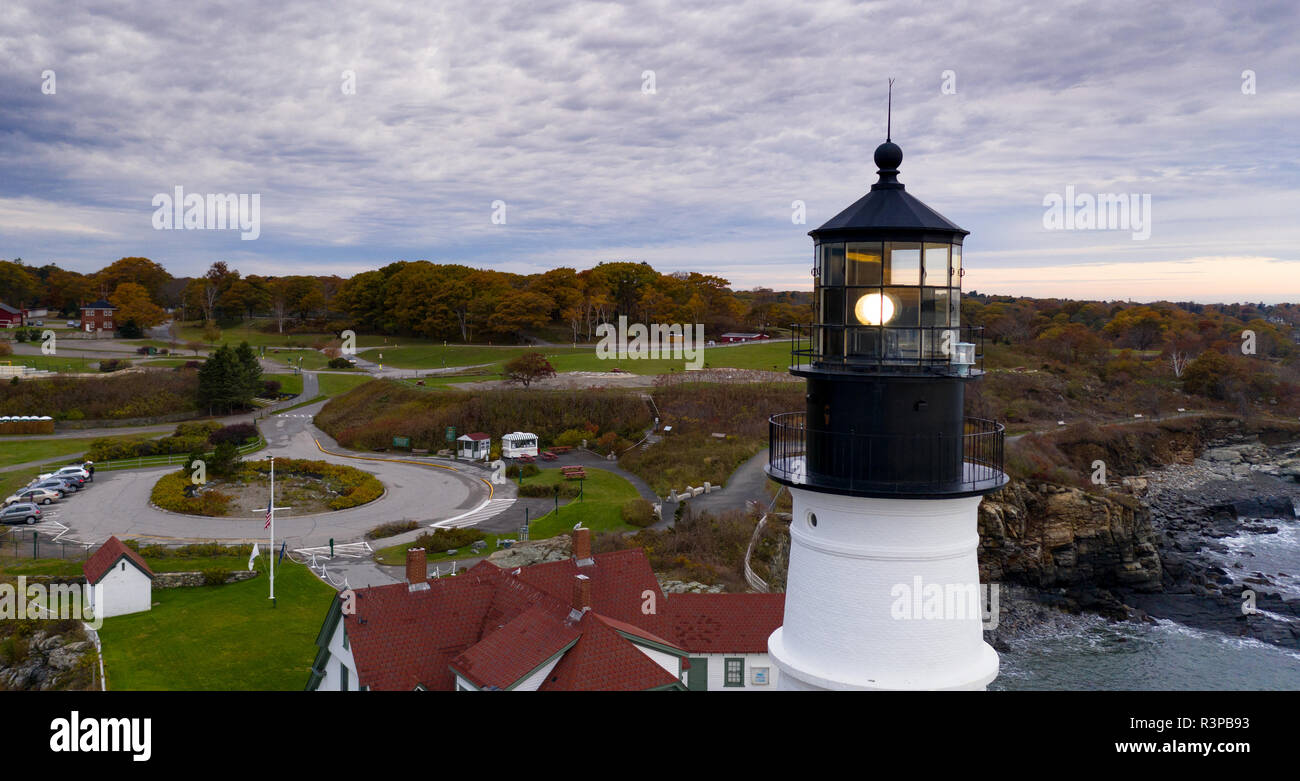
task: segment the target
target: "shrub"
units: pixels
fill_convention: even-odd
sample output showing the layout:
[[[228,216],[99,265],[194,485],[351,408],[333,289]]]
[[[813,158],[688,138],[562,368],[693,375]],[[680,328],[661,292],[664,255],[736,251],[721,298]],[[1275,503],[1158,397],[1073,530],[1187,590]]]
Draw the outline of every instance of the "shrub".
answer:
[[[7,341],[0,341],[0,356],[7,356],[12,354],[12,348]]]
[[[340,357],[330,358],[327,364],[328,367],[334,369],[344,369],[351,368],[352,364],[347,359]]]
[[[122,370],[131,367],[130,361],[123,359],[108,359],[99,362],[99,371],[109,373]]]
[[[214,445],[228,442],[238,446],[255,441],[259,435],[256,425],[245,423],[223,426],[210,434],[208,441]]]
[[[419,528],[419,524],[414,521],[401,521],[383,524],[370,530],[365,535],[367,539],[379,539],[398,535]]]
[[[584,428],[572,428],[564,431],[555,438],[553,444],[556,446],[561,446],[576,447],[581,445],[584,440],[589,438],[589,432]]]
[[[624,522],[637,527],[644,528],[653,525],[657,519],[655,515],[653,505],[647,500],[643,498],[637,498],[626,501],[621,509],[622,518]]]
[[[514,478],[519,478],[521,471],[524,478],[535,476],[540,473],[539,467],[533,463],[523,463],[521,464],[510,464],[507,468],[506,473],[507,477]]]
[[[28,380],[12,386],[0,384],[0,415],[21,415],[44,414],[59,420],[92,420],[158,416],[195,409],[196,381],[192,373],[162,372],[149,372],[146,383],[141,382],[141,376],[106,376],[83,378],[59,376],[48,379]],[[141,384],[147,384],[147,392],[141,393]]]
[[[439,528],[419,536],[409,547],[422,547],[429,553],[440,553],[449,550],[467,547],[474,542],[485,539],[486,535],[482,532],[471,528],[455,528],[445,529]]]
[[[211,488],[196,493],[192,496],[187,495],[187,489],[193,487],[189,477],[190,473],[186,470],[172,472],[164,475],[155,485],[151,494],[151,502],[160,508],[176,512],[208,516],[222,516],[226,514],[231,496]]]
[[[202,570],[202,574],[204,579],[204,584],[208,586],[215,586],[224,585],[229,575],[229,571],[223,568],[210,568]]]
[[[518,492],[520,496],[534,498],[550,498],[558,495],[560,498],[569,499],[576,498],[579,493],[579,486],[571,481],[562,483],[540,483],[526,484],[519,487]]]
[[[281,383],[277,380],[264,380],[263,387],[261,395],[266,398],[273,398],[278,396],[281,391]]]

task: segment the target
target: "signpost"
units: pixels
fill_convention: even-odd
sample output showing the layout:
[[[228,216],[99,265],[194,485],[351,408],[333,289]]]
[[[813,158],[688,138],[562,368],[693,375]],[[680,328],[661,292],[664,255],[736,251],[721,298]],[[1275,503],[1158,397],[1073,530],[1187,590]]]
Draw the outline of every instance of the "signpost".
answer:
[[[405,448],[409,449],[411,442],[409,437],[401,437],[395,436],[392,440],[393,447],[398,448]]]

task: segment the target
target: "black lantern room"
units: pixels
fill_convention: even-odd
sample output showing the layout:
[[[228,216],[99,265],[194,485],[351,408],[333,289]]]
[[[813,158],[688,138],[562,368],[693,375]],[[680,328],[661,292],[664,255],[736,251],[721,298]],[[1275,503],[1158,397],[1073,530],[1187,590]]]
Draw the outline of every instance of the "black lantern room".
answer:
[[[879,178],[867,194],[810,234],[814,241],[814,324],[796,326],[791,373],[807,379],[807,411],[772,417],[769,475],[784,484],[850,495],[929,498],[987,493],[1007,482],[1002,470],[1003,429],[998,423],[964,417],[964,386],[982,376],[980,329],[963,326],[960,316],[962,249],[967,232],[907,192],[898,178],[903,151],[889,139],[874,151]]]

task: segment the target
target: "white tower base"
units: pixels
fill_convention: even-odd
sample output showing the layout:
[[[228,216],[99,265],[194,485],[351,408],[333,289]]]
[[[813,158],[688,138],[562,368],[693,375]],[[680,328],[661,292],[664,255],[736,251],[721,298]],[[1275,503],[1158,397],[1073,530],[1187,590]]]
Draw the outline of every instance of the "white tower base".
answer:
[[[938,499],[888,499],[852,497],[790,487],[793,500],[791,545],[784,624],[769,637],[769,653],[780,670],[780,690],[982,690],[996,677],[1000,662],[994,649],[983,641],[977,563],[979,496]]]

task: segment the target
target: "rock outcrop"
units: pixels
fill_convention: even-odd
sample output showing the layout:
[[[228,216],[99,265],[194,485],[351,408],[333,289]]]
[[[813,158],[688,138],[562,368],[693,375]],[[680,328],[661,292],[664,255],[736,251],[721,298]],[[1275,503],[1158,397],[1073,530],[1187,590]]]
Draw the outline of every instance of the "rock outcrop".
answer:
[[[93,644],[75,622],[67,622],[74,627],[63,631],[39,630],[28,636],[16,633],[6,636],[0,649],[0,690],[7,691],[84,689],[90,682],[89,666],[95,653]]]
[[[1123,587],[1141,591],[1160,589],[1162,579],[1161,562],[1148,512],[1129,494],[1095,495],[1076,488],[1041,482],[1014,481],[1003,490],[986,498],[980,505],[979,518],[981,582],[990,583],[1018,583],[1034,587],[1095,588]]]
[[[558,535],[551,538],[540,540],[515,543],[510,548],[494,551],[486,560],[503,569],[563,560],[572,556],[572,544],[570,535]]]

